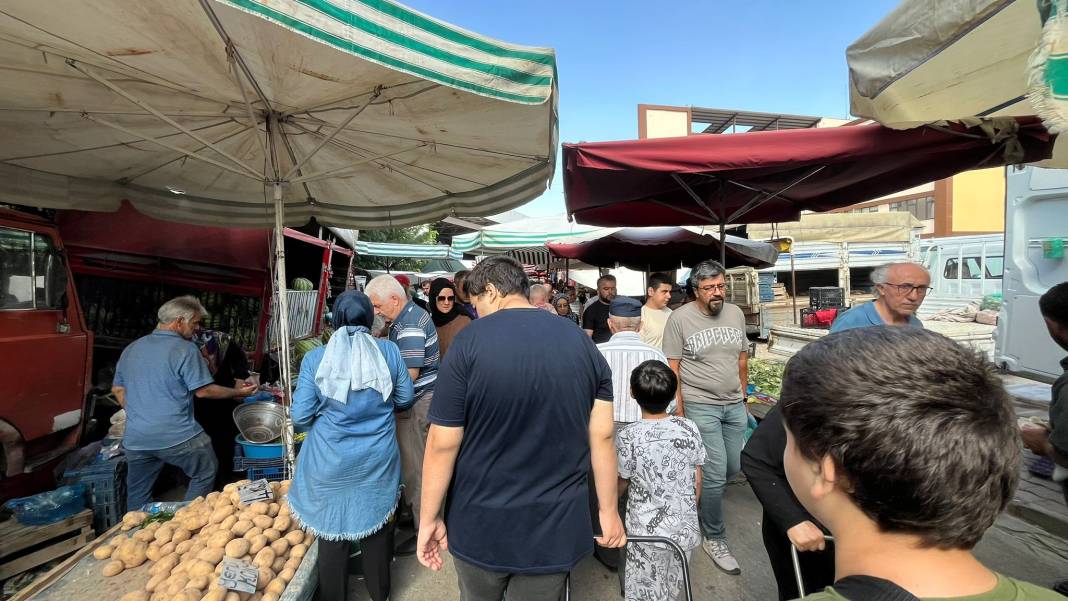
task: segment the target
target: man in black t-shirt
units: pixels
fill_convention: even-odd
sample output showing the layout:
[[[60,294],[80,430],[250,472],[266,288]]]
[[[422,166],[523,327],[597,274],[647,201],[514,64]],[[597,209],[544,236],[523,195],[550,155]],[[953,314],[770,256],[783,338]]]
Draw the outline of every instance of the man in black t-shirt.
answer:
[[[526,298],[527,281],[520,263],[501,255],[481,262],[470,274],[466,286],[480,316],[456,336],[439,371],[429,417],[431,424],[424,462],[422,506],[417,555],[422,564],[439,571],[442,566],[441,551],[446,545],[454,560],[463,599],[499,599],[506,593],[509,601],[556,601],[561,597],[566,576],[579,561],[592,552],[594,541],[587,487],[595,484],[599,501],[597,508],[602,534],[596,541],[613,549],[626,543],[617,507],[617,466],[613,440],[612,379],[608,364],[588,336],[554,314],[533,307]],[[594,484],[587,482],[592,464]]]
[[[606,342],[611,338],[612,333],[608,326],[609,308],[611,301],[616,297],[617,291],[616,277],[610,275],[603,275],[597,280],[598,291],[598,300],[591,303],[585,310],[582,317],[582,326],[585,331],[593,340],[597,344]]]

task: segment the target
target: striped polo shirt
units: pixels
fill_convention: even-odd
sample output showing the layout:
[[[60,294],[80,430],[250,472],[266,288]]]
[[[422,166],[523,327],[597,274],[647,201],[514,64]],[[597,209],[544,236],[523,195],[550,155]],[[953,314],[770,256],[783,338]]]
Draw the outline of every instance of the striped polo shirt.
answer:
[[[414,384],[414,394],[417,401],[428,391],[432,391],[437,375],[440,358],[437,332],[429,313],[409,300],[390,327],[389,339],[397,344],[406,367],[410,369],[419,369],[419,375]]]
[[[630,331],[623,331],[613,335],[609,341],[597,345],[598,350],[603,354],[612,371],[614,404],[613,402],[614,422],[629,423],[641,420],[641,409],[630,393],[630,373],[640,364],[649,360],[656,360],[668,365],[667,358],[661,350],[641,341],[639,333]]]

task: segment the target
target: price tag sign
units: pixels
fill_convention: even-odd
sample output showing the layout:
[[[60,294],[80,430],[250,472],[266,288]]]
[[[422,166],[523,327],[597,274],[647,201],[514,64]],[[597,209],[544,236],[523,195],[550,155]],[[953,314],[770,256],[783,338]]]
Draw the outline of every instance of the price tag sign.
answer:
[[[224,558],[223,563],[223,568],[219,580],[219,585],[224,589],[252,594],[256,592],[258,577],[258,569],[250,564],[233,558]]]
[[[270,501],[274,499],[273,491],[269,482],[264,478],[238,488],[241,504],[249,504],[259,501]]]

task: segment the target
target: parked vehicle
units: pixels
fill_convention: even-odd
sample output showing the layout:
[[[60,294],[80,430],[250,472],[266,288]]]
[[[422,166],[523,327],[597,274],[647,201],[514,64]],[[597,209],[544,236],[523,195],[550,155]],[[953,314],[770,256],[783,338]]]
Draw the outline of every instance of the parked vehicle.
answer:
[[[920,244],[920,262],[930,271],[932,292],[928,296],[921,308],[919,315],[921,319],[947,309],[955,309],[972,302],[979,302],[987,295],[1002,293],[1002,283],[1004,264],[1004,246],[1005,236],[1001,234],[982,235],[923,239]]]
[[[995,359],[1009,371],[1023,376],[1051,382],[1063,372],[1058,362],[1066,355],[1050,338],[1038,307],[1038,298],[1054,285],[1068,280],[1068,263],[1064,251],[1068,234],[1068,170],[1027,167],[1009,168],[1007,176],[1006,223],[1004,262],[1004,302],[998,325]]]

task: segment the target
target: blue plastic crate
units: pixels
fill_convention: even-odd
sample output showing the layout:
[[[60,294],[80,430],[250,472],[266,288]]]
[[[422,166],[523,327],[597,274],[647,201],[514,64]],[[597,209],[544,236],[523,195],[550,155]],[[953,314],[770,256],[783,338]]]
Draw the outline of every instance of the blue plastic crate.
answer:
[[[94,512],[93,521],[94,528],[98,534],[112,527],[121,520],[126,511],[126,485],[127,465],[124,455],[110,459],[97,462],[75,469],[67,470],[62,477],[62,484],[83,484],[87,487],[89,503]]]
[[[777,282],[777,277],[776,273],[770,272],[765,273],[759,273],[758,276],[760,285],[763,286],[765,285],[770,286]]]
[[[254,480],[265,479],[269,481],[280,481],[285,480],[284,457],[260,458],[246,458],[240,445],[235,448],[233,471],[245,471],[247,479]]]

